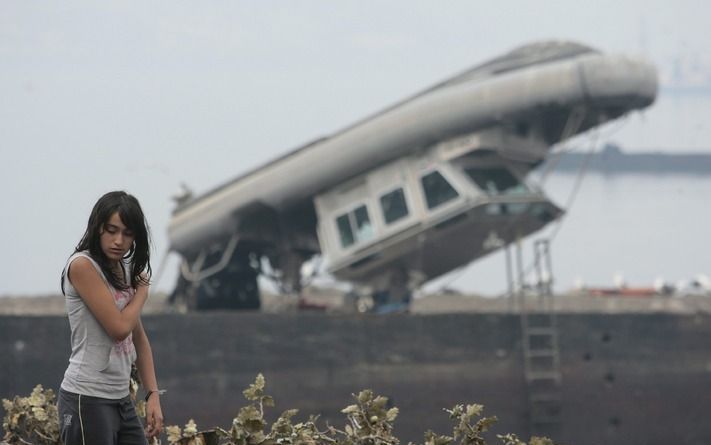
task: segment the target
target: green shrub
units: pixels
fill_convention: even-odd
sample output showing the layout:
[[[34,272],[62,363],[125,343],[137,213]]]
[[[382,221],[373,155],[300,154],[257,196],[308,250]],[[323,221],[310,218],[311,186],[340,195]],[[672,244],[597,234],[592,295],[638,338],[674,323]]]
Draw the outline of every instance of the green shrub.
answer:
[[[28,397],[15,396],[12,400],[4,399],[2,401],[5,414],[3,420],[3,429],[5,433],[3,439],[4,443],[13,444],[62,445],[59,434],[58,416],[54,392],[50,389],[44,390],[42,385],[37,385]]]
[[[166,426],[167,441],[171,445],[399,445],[399,439],[393,435],[393,425],[399,413],[397,408],[388,406],[388,398],[374,394],[371,390],[365,390],[354,396],[354,403],[341,410],[347,420],[342,428],[329,425],[321,427],[317,426],[318,416],[312,416],[306,421],[293,423],[298,410],[290,409],[283,412],[270,427],[264,417],[265,408],[274,406],[274,399],[265,393],[265,379],[261,373],[243,393],[249,404],[240,408],[229,429],[218,427],[200,431],[192,419],[182,428],[175,426]],[[61,445],[54,392],[38,385],[29,397],[16,397],[11,401],[3,398],[5,413],[3,423],[5,434],[2,445]],[[445,409],[454,425],[451,436],[437,434],[431,431],[425,432],[423,445],[487,445],[483,435],[497,421],[497,417],[483,417],[483,405],[469,405],[459,404],[450,409]],[[502,445],[527,445],[514,435],[496,435]],[[528,445],[553,445],[550,439],[533,437]],[[143,401],[135,403],[140,416],[145,414]],[[134,398],[139,384],[134,380],[131,385],[131,393]]]

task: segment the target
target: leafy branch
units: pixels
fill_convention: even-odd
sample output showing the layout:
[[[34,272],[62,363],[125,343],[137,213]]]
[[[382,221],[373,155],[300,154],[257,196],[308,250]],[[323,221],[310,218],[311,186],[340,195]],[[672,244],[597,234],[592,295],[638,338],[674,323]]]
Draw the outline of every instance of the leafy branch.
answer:
[[[220,427],[200,432],[192,420],[182,429],[177,426],[167,427],[169,445],[227,445],[400,445],[399,439],[393,435],[394,422],[400,413],[397,407],[390,407],[388,397],[376,395],[370,390],[364,390],[354,396],[354,403],[340,411],[347,416],[342,429],[328,425],[322,430],[317,427],[318,416],[310,416],[308,421],[293,424],[293,419],[299,412],[295,409],[285,410],[272,425],[269,431],[265,432],[267,424],[264,418],[264,407],[274,407],[274,399],[265,393],[265,379],[261,373],[243,393],[249,404],[240,409],[229,430]],[[454,423],[452,436],[439,435],[431,431],[425,433],[423,445],[453,445],[458,441],[458,445],[488,445],[483,435],[498,421],[495,416],[483,417],[484,406],[476,404],[468,405],[459,404],[450,409],[445,409]],[[550,439],[533,437],[528,444],[513,434],[496,436],[502,445],[554,445]]]
[[[42,385],[37,385],[28,397],[15,396],[12,400],[3,399],[2,402],[5,413],[3,420],[3,428],[5,432],[3,443],[14,445],[18,444],[27,445],[62,445],[59,433],[58,413],[55,401],[56,397],[52,389],[44,390]]]

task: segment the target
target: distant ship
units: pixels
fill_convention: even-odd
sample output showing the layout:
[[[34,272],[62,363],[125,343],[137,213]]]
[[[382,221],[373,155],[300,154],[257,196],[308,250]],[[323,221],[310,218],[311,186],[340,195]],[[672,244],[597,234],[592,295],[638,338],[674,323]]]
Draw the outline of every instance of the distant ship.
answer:
[[[630,173],[649,174],[711,175],[711,147],[708,153],[673,153],[660,151],[650,152],[624,152],[617,144],[608,144],[600,151],[592,154],[587,165],[587,171],[609,174],[626,174]],[[555,154],[548,157],[539,170],[544,171],[551,169],[555,172],[566,173],[574,173],[579,171],[586,161],[588,154],[581,151],[562,152],[558,158]]]

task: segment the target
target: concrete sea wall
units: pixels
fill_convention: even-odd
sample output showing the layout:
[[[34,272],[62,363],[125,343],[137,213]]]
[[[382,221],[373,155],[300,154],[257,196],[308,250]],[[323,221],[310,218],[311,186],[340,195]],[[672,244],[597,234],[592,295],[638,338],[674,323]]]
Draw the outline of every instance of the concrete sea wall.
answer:
[[[442,433],[452,431],[443,408],[462,402],[485,404],[487,414],[495,414],[501,419],[494,432],[513,432],[527,437],[529,433],[519,318],[513,314],[457,314],[370,316],[317,314],[205,313],[184,315],[168,314],[145,316],[143,321],[153,346],[160,386],[169,391],[161,398],[167,423],[183,425],[192,416],[200,427],[227,426],[244,401],[240,392],[262,371],[267,379],[267,390],[278,402],[273,417],[288,408],[300,408],[300,418],[320,413],[321,419],[337,426],[344,424],[339,410],[349,404],[351,394],[367,387],[391,398],[401,413],[396,423],[396,432],[403,441],[420,441],[426,428]],[[559,314],[562,384],[562,422],[547,432],[558,441],[573,445],[600,444],[710,444],[711,436],[711,316],[707,314]],[[36,383],[57,389],[69,355],[69,327],[62,316],[0,316],[0,397],[29,393]]]

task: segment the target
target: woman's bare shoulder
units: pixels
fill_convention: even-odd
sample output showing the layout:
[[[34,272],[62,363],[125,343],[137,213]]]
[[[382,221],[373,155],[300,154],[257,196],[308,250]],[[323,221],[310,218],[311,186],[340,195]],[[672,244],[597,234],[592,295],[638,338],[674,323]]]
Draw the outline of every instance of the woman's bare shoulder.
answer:
[[[88,278],[90,279],[96,277],[100,278],[100,275],[94,262],[88,257],[84,255],[79,255],[70,261],[68,268],[68,274],[70,282],[74,283],[77,279],[82,281]]]

